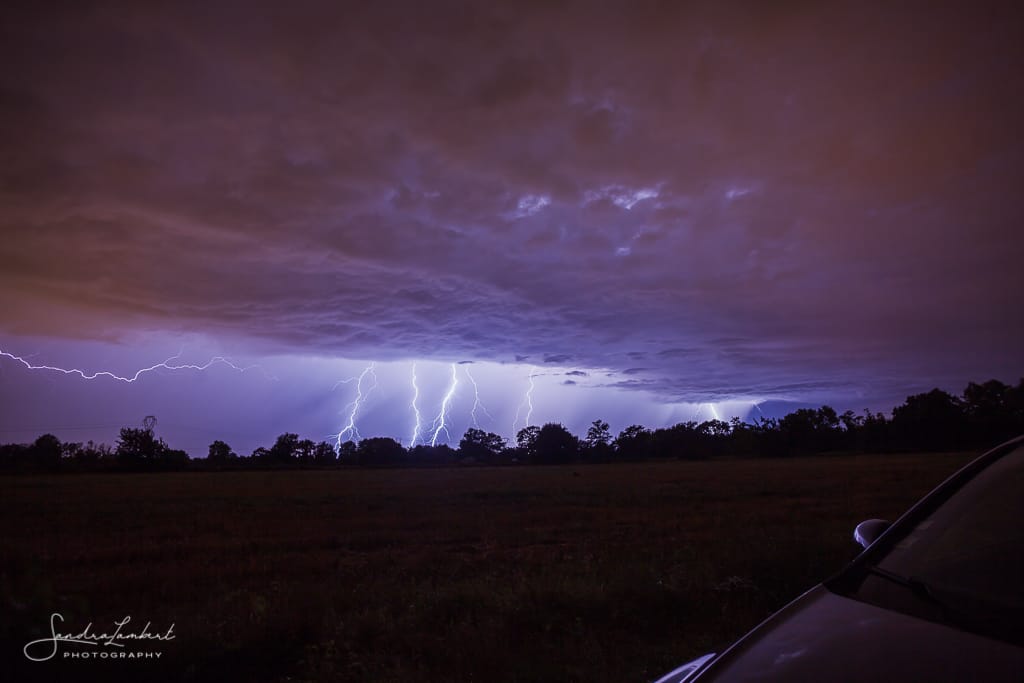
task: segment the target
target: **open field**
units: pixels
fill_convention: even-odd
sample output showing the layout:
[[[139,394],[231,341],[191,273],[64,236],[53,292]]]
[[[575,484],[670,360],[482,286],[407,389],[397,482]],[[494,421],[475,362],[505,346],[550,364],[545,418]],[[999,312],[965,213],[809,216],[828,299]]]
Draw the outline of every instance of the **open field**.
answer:
[[[866,517],[894,517],[973,456],[966,454],[913,454],[551,467],[84,475],[0,478],[0,620],[4,665],[12,666],[17,678],[137,680],[570,681],[645,681],[695,655],[721,647],[856,555],[852,527]],[[49,613],[60,611],[70,625],[106,625],[127,615],[162,630],[173,621],[176,640],[165,644],[160,662],[59,661],[31,664],[20,653],[26,641],[48,635]]]

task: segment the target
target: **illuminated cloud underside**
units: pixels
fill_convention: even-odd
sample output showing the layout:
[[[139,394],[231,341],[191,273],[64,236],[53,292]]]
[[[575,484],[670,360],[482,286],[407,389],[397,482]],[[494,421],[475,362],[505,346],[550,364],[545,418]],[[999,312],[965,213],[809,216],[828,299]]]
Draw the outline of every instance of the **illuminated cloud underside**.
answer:
[[[244,20],[228,5],[197,14],[185,5],[118,7],[81,3],[15,8],[0,30],[1,84],[0,346],[26,355],[52,344],[46,363],[96,372],[132,355],[116,372],[123,378],[177,352],[181,336],[197,335],[233,350],[187,354],[197,367],[214,358],[246,358],[282,379],[271,392],[261,372],[238,372],[222,363],[185,374],[154,366],[129,385],[129,393],[159,385],[186,402],[178,407],[152,393],[166,424],[189,424],[245,406],[250,417],[237,438],[253,441],[253,431],[313,428],[336,438],[385,432],[418,443],[457,438],[464,420],[491,425],[483,410],[470,411],[472,377],[460,371],[449,414],[441,410],[453,362],[471,361],[479,397],[504,434],[561,413],[546,408],[545,392],[588,407],[586,396],[608,397],[593,417],[654,425],[678,418],[666,406],[726,405],[728,401],[786,401],[883,410],[933,385],[959,392],[967,380],[1016,380],[1023,371],[1024,318],[1016,313],[1024,286],[1024,203],[1018,186],[1024,159],[1024,89],[1012,87],[1024,61],[1022,25],[997,9],[838,6],[833,3],[418,3],[350,6],[313,2],[285,9],[258,0],[245,6]],[[66,402],[54,387],[102,405],[101,378],[71,386],[0,357],[1,430],[80,420],[99,408]],[[358,377],[373,360],[378,371],[402,363],[401,379],[344,383],[329,391],[338,378]],[[499,397],[483,368],[516,367]],[[394,394],[394,425],[375,425],[386,391]],[[557,369],[581,369],[590,378],[564,377],[555,389]],[[336,357],[324,362],[324,379],[295,369]],[[408,371],[414,359],[423,376],[417,389]],[[538,392],[526,399],[532,365]],[[218,395],[189,394],[188,382]]]

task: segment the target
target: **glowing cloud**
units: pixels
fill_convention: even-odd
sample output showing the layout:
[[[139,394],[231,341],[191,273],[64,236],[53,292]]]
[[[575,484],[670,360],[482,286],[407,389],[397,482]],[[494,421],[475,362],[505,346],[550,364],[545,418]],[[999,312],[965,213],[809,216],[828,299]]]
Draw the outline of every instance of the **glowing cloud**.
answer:
[[[604,199],[610,199],[614,205],[626,210],[630,210],[641,201],[660,197],[660,188],[652,187],[632,189],[619,185],[612,185],[596,190],[588,190],[584,192],[584,204]]]
[[[546,195],[525,195],[518,201],[516,215],[518,217],[524,217],[532,215],[540,211],[551,203],[550,197]]]

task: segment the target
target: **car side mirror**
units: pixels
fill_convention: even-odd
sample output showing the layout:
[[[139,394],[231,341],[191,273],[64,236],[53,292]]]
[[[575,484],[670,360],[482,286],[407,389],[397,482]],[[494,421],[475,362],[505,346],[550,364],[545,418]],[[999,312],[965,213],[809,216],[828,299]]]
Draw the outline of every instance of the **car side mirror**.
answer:
[[[890,521],[878,519],[871,519],[862,522],[855,527],[854,534],[854,540],[864,548],[869,546],[886,530],[892,525]]]

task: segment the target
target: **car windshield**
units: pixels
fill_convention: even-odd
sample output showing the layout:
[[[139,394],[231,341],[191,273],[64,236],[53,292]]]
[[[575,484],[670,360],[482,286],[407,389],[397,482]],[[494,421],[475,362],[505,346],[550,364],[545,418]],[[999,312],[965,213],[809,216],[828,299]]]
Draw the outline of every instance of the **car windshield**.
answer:
[[[888,551],[869,572],[858,591],[858,597],[880,605],[1014,641],[1020,641],[1024,614],[1024,445],[1018,447],[984,469],[907,533],[893,541]]]

